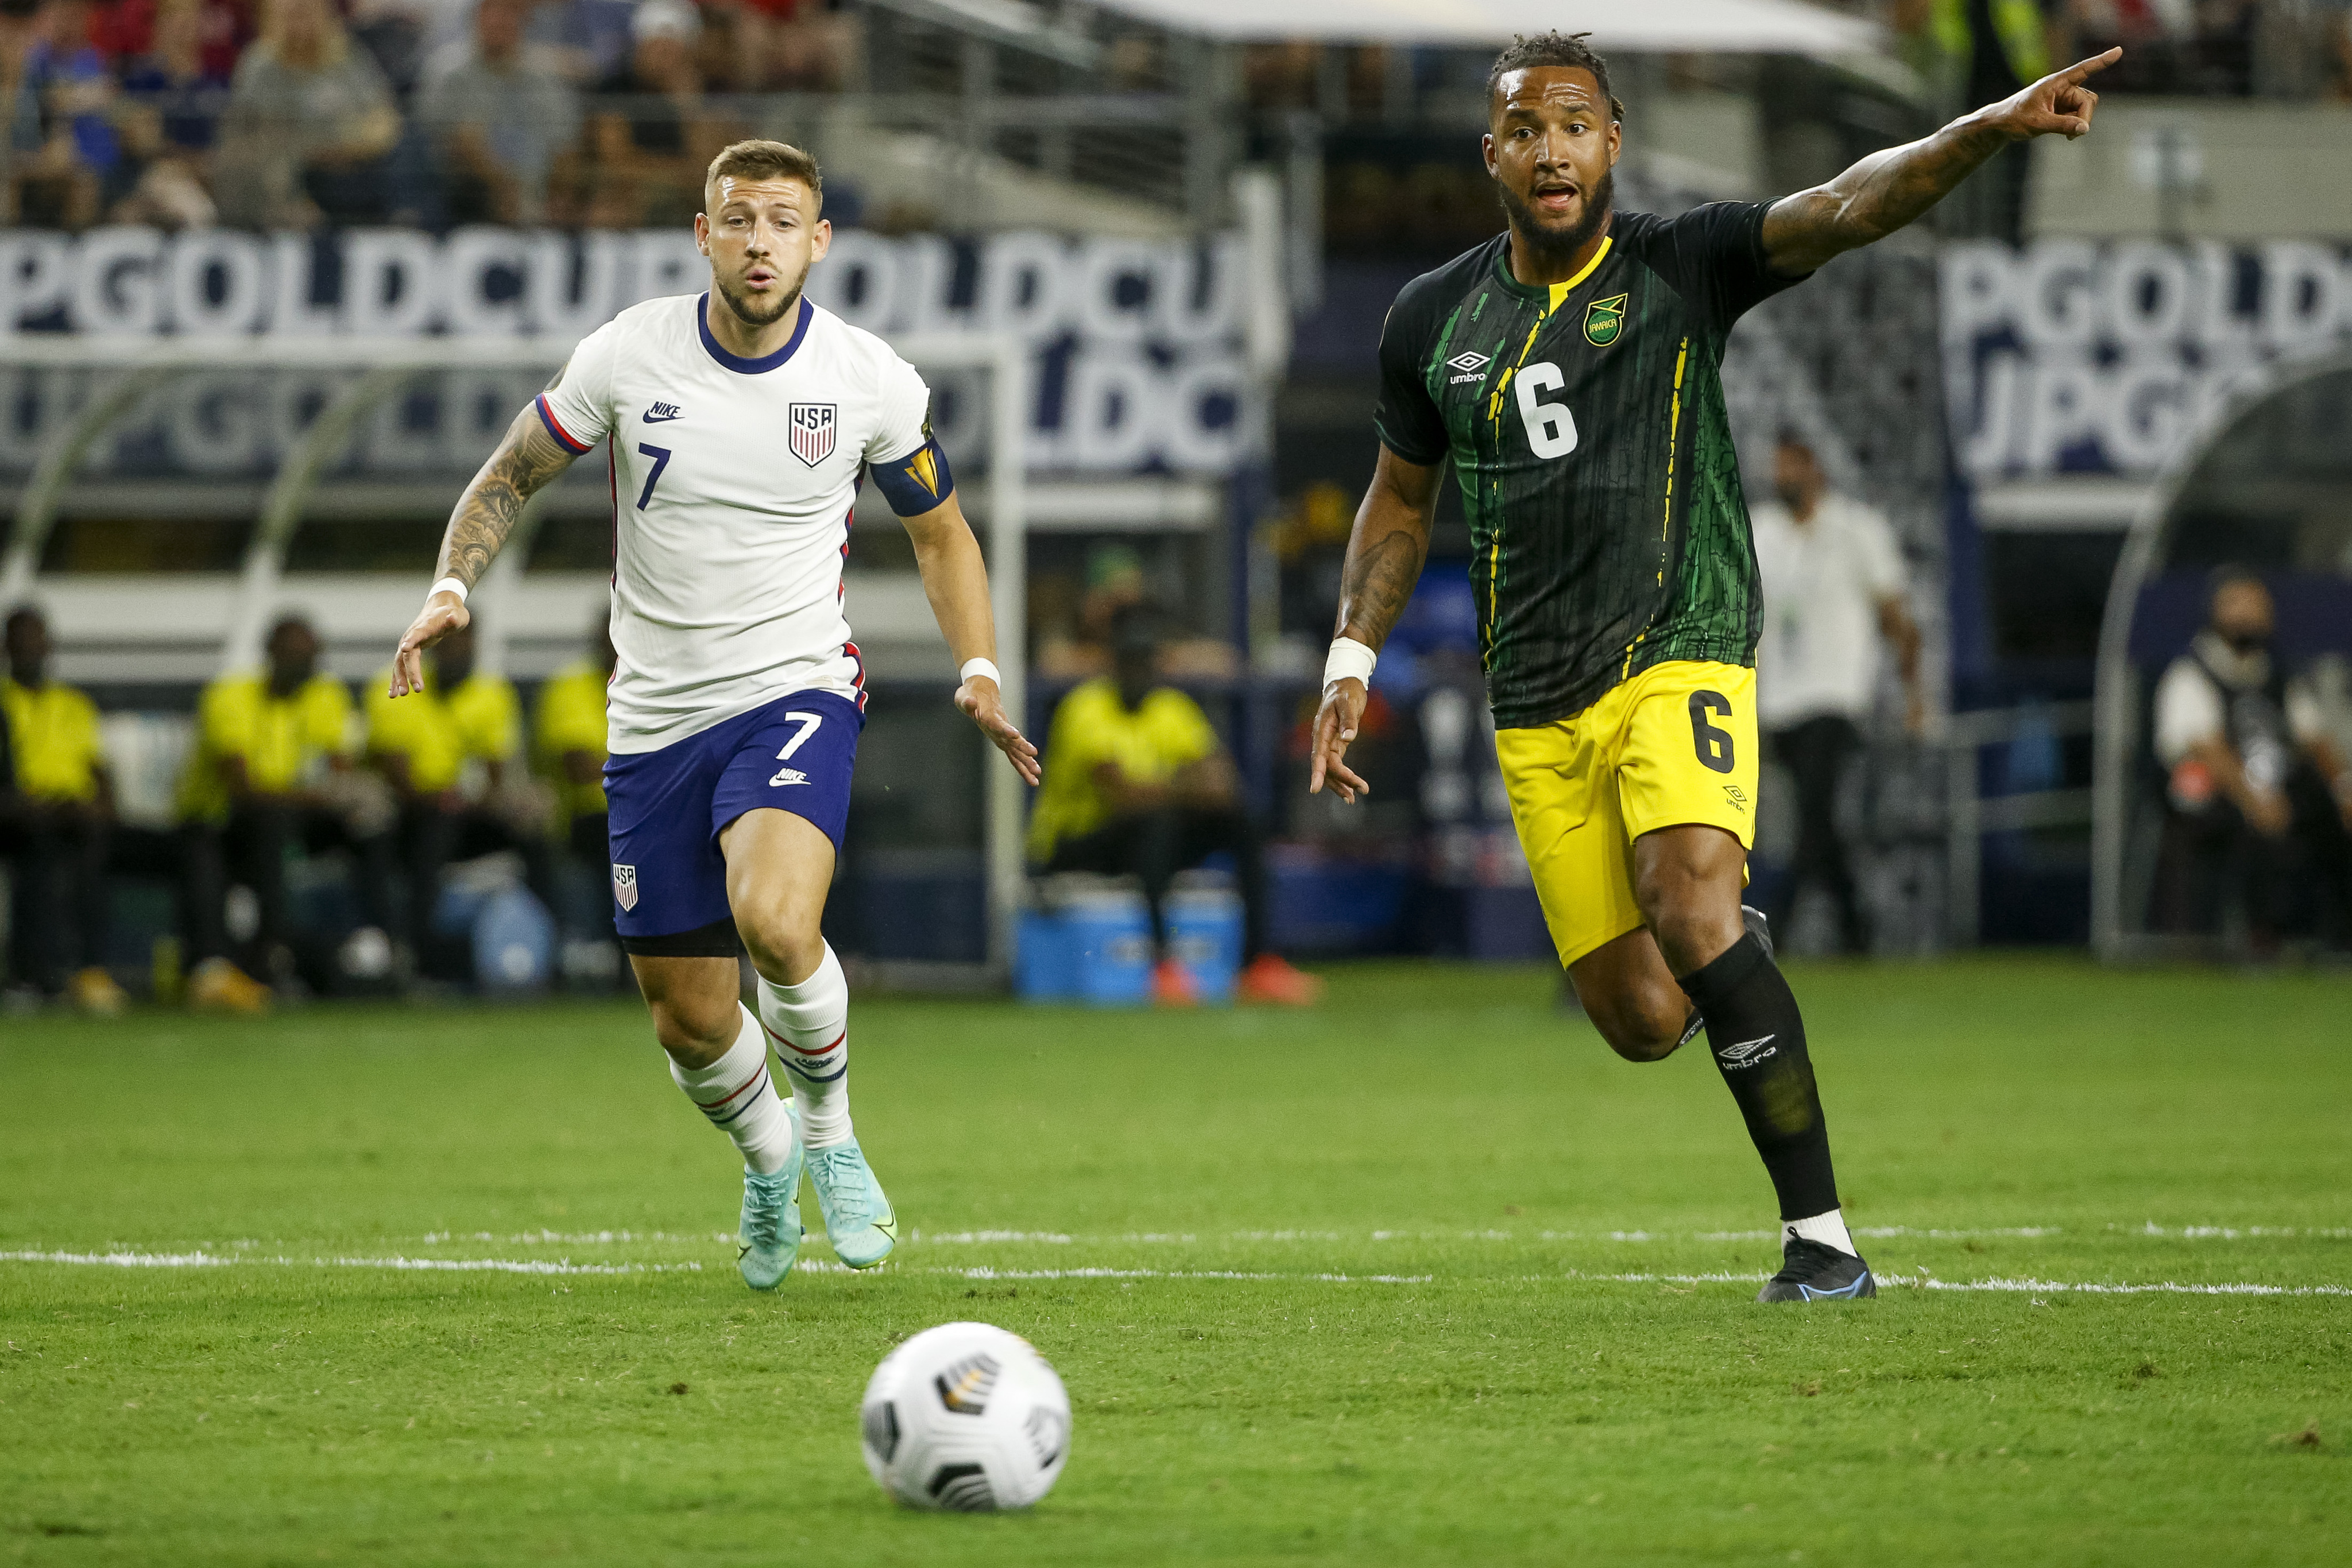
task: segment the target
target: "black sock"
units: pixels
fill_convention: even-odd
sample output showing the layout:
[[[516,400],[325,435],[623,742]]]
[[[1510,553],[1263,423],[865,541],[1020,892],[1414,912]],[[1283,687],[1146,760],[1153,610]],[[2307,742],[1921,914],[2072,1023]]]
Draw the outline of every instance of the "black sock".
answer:
[[[1789,986],[1754,935],[1749,934],[1696,973],[1678,982],[1705,1017],[1712,1053],[1772,1180],[1784,1221],[1808,1218],[1839,1207],[1826,1130],[1799,1009]]]

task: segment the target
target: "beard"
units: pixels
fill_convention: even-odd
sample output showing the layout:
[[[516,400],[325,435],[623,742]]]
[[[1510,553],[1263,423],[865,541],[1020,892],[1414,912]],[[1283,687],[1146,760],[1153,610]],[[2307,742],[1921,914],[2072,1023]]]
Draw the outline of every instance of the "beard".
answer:
[[[787,312],[797,308],[803,293],[806,275],[805,270],[789,289],[782,293],[772,306],[763,308],[752,300],[738,291],[738,287],[730,282],[714,277],[719,291],[730,309],[746,325],[755,328],[768,327],[782,319]]]
[[[1557,229],[1514,191],[1497,180],[1496,191],[1509,223],[1532,260],[1548,270],[1561,270],[1607,224],[1613,208],[1613,170],[1604,173],[1598,184],[1586,192],[1586,206],[1572,225],[1565,230]]]

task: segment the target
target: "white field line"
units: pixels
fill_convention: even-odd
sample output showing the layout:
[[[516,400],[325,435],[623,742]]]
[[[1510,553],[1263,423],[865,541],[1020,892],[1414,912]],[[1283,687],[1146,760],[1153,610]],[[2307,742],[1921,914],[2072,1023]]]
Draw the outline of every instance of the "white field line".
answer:
[[[490,1272],[541,1276],[615,1275],[701,1271],[701,1264],[579,1264],[559,1260],[446,1259],[262,1256],[252,1254],[34,1251],[0,1251],[0,1262],[148,1269],[197,1269],[249,1266],[448,1272]],[[2352,1286],[2212,1282],[2209,1283],[2080,1281],[2000,1278],[1952,1281],[1922,1274],[1883,1277],[1888,1286],[1946,1291],[2010,1293],[2037,1297],[2066,1293],[2126,1296],[2156,1294],[2270,1297],[2352,1297]],[[1433,1282],[1434,1275],[1315,1273],[1129,1269],[1100,1267],[1029,1270],[987,1267],[950,1268],[897,1265],[887,1271],[979,1281],[1137,1280],[1408,1284]],[[1592,1283],[1754,1284],[1769,1276],[1759,1272],[1642,1273],[1570,1270],[1560,1276],[1528,1276],[1532,1282],[1559,1278]],[[811,1259],[796,1265],[803,1272],[851,1272],[845,1265]]]
[[[2153,1294],[2284,1297],[2352,1297],[2352,1286],[2330,1284],[2287,1286],[2246,1282],[2189,1283],[2170,1281],[2148,1282],[2075,1281],[1996,1278],[1972,1281],[1948,1281],[1923,1275],[1880,1275],[1880,1282],[1887,1286],[1941,1291],[2017,1293],[2036,1296],[2064,1293],[2131,1296]],[[1596,1282],[1683,1284],[1722,1283],[1755,1283],[1770,1277],[1767,1274],[1722,1271],[1688,1274],[1632,1273],[1592,1273],[1571,1270],[1564,1277]]]
[[[1778,1228],[1689,1232],[1617,1228],[1583,1231],[1549,1229],[1525,1234],[1502,1229],[1427,1230],[1377,1228],[1369,1231],[1307,1230],[1238,1230],[1207,1239],[1251,1244],[1320,1244],[1355,1240],[1443,1242],[1605,1241],[1628,1243],[1694,1241],[1710,1243],[1779,1239]],[[1007,1229],[927,1231],[916,1228],[908,1234],[909,1242],[943,1246],[1019,1244],[1058,1246],[1085,1245],[1200,1245],[1200,1233],[1130,1233],[1105,1236],[1082,1236],[1055,1231]],[[2175,1239],[2352,1239],[2352,1228],[2182,1226],[2168,1228],[2151,1222],[2135,1226],[2108,1224],[2104,1235]],[[2061,1226],[1948,1228],[1891,1226],[1853,1226],[1852,1234],[1871,1239],[1912,1239],[1944,1240],[2045,1239],[2070,1234]]]
[[[701,1270],[700,1262],[579,1264],[563,1260],[447,1259],[265,1256],[248,1253],[222,1254],[195,1251],[175,1253],[33,1251],[0,1251],[0,1261],[142,1269],[169,1269],[254,1266],[337,1268],[416,1271],[492,1272],[530,1275],[611,1275]]]

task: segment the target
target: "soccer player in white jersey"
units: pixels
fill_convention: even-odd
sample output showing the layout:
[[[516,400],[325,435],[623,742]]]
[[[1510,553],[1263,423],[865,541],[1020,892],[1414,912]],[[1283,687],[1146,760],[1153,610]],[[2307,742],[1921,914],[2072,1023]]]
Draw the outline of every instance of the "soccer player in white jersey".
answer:
[[[710,164],[695,234],[712,267],[709,292],[639,303],[582,341],[551,387],[520,414],[455,507],[434,587],[396,653],[391,695],[424,689],[423,649],[467,621],[467,592],[479,582],[529,497],[601,441],[609,453],[615,517],[607,790],[617,926],[679,1089],[739,1147],[746,1165],[739,1267],[752,1288],[773,1289],[792,1266],[802,1238],[797,1196],[804,1165],[837,1258],[856,1269],[878,1265],[895,1246],[897,1218],[852,1132],[846,1082],[847,986],[819,925],[845,823],[852,767],[866,700],[863,666],[844,614],[842,568],[860,474],[871,476],[911,535],[928,597],[961,674],[955,702],[1033,785],[1039,763],[1001,704],[985,567],[927,421],[926,385],[885,343],[806,300],[803,284],[829,245],[817,164],[799,148],[751,140],[726,148]],[[757,1016],[738,1000],[738,940],[759,973]],[[780,1098],[767,1069],[772,1041],[794,1092]]]

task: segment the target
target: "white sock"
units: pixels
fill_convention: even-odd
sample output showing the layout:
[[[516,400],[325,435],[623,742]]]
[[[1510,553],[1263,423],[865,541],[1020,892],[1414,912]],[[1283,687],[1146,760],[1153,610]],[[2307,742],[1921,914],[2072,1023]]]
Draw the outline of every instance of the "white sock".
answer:
[[[1859,1256],[1839,1209],[1834,1208],[1822,1214],[1781,1223],[1784,1245],[1790,1239],[1801,1238],[1831,1247],[1850,1256]]]
[[[786,1070],[798,1103],[803,1142],[808,1150],[821,1149],[849,1142],[853,1136],[846,1077],[846,1026],[848,994],[845,973],[828,943],[817,971],[797,985],[778,985],[761,977],[758,988],[761,1018]]]
[[[777,1096],[768,1067],[766,1044],[757,1019],[740,1007],[742,1025],[735,1043],[717,1061],[701,1069],[686,1069],[671,1059],[672,1078],[712,1124],[727,1134],[742,1154],[748,1168],[761,1174],[772,1174],[784,1167],[792,1154],[792,1124],[783,1101]]]

